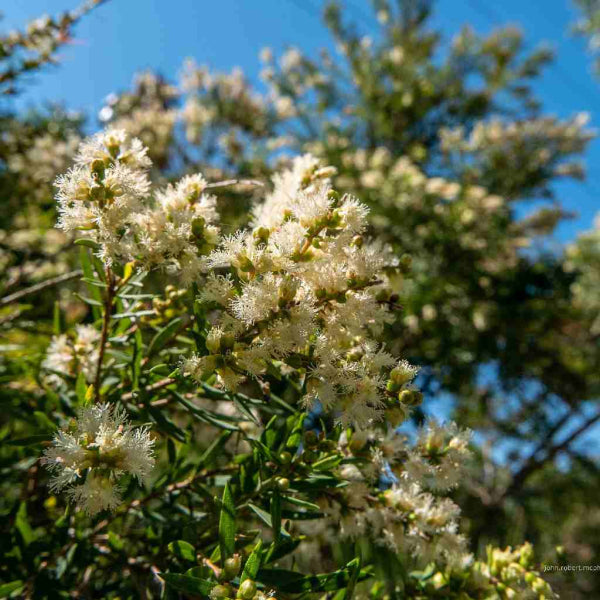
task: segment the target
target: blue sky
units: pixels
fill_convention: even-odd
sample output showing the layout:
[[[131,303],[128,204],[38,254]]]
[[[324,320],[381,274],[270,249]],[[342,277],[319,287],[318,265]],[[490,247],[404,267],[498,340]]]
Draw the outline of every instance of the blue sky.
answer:
[[[96,114],[107,94],[129,87],[134,72],[151,67],[174,79],[184,59],[189,56],[214,68],[228,70],[235,66],[241,66],[250,79],[256,80],[259,69],[258,53],[263,46],[270,46],[277,52],[295,44],[310,53],[331,43],[320,17],[323,0],[170,0],[112,0],[89,15],[77,28],[74,43],[62,52],[62,65],[38,75],[17,102],[19,108],[48,101],[61,101],[69,108]],[[578,16],[571,0],[438,0],[432,24],[448,39],[467,22],[477,31],[486,32],[503,23],[519,24],[525,30],[529,48],[543,42],[549,43],[557,52],[557,63],[548,70],[535,89],[548,112],[565,118],[583,109],[591,114],[593,127],[600,129],[600,82],[593,79],[584,42],[571,36],[568,28]],[[594,216],[600,209],[600,139],[592,143],[586,158],[589,179],[583,183],[564,182],[557,185],[559,197],[565,207],[578,213],[576,219],[561,226],[557,236],[560,241],[570,240],[580,231],[590,227]],[[15,0],[3,7],[4,19],[0,24],[3,31],[22,26],[29,20],[44,13],[53,14],[76,6],[79,0]],[[374,26],[368,0],[344,0],[348,15],[368,33]]]

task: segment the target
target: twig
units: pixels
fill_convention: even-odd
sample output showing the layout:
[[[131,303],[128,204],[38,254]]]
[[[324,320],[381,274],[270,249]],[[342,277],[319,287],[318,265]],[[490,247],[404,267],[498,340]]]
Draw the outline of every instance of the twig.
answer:
[[[146,393],[152,392],[165,387],[175,382],[176,380],[172,378],[165,378],[155,383],[143,388],[143,392]],[[128,401],[134,399],[139,392],[135,391],[124,394],[121,398],[122,401]]]
[[[107,2],[109,0],[88,0],[82,4],[70,13],[71,18],[73,19],[73,24],[79,20],[94,9]]]
[[[600,420],[600,410],[595,415],[585,421],[565,439],[557,445],[550,448],[545,456],[537,460],[533,454],[520,471],[516,473],[511,483],[505,490],[500,497],[500,501],[512,494],[518,493],[528,478],[561,452],[568,449],[571,443],[596,423]]]
[[[41,282],[24,289],[15,292],[0,299],[0,306],[4,306],[32,294],[36,293],[45,289],[76,278],[82,275],[82,271],[79,269],[55,277]]]
[[[98,359],[94,383],[94,395],[97,402],[100,398],[100,391],[102,367],[108,336],[113,303],[115,290],[115,285],[114,276],[111,269],[107,266],[106,271],[106,275],[108,286],[106,290],[101,338],[100,341]]]
[[[264,187],[264,183],[260,181],[251,179],[232,179],[219,182],[210,183],[205,186],[205,189],[218,189],[226,187],[230,187],[238,185],[258,187]]]

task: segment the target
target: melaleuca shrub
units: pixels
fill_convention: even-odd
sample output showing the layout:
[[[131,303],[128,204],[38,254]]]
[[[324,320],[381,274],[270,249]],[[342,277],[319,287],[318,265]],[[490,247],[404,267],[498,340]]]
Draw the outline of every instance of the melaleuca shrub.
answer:
[[[305,154],[274,175],[272,184],[252,209],[249,227],[232,233],[220,219],[214,194],[227,185],[192,173],[168,185],[153,181],[149,148],[123,130],[112,128],[81,143],[72,168],[57,179],[58,228],[75,234],[82,249],[82,268],[89,316],[56,333],[40,366],[43,385],[61,401],[56,432],[40,458],[48,474],[48,493],[56,506],[65,506],[62,522],[70,527],[62,552],[68,554],[86,546],[71,577],[82,586],[82,578],[106,596],[141,593],[149,597],[189,596],[254,599],[294,594],[334,592],[372,597],[553,598],[553,592],[536,571],[531,546],[489,550],[487,559],[477,561],[459,524],[460,508],[449,495],[468,473],[470,431],[432,421],[418,429],[403,424],[424,398],[414,382],[419,368],[392,354],[381,339],[402,310],[397,298],[406,279],[409,261],[368,233],[368,208],[355,197],[337,192],[330,181],[336,170]],[[135,571],[135,585],[123,576]]]

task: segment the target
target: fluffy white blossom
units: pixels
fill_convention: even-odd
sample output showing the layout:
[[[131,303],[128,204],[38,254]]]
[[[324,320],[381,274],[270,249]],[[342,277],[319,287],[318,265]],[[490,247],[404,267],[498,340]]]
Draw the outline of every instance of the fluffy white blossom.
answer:
[[[184,286],[196,281],[205,270],[204,256],[216,245],[219,238],[214,197],[204,193],[206,182],[200,174],[185,176],[179,181],[153,193],[147,171],[151,163],[147,156],[148,150],[140,140],[131,137],[124,129],[110,129],[83,142],[76,156],[76,166],[57,180],[59,212],[59,227],[67,231],[82,230],[98,245],[98,254],[108,266],[115,261],[133,261],[144,269],[161,268],[179,275]]]
[[[368,209],[352,196],[340,196],[331,188],[329,178],[334,173],[308,154],[295,160],[290,168],[274,177],[274,189],[254,212],[253,229],[226,236],[206,260],[209,269],[231,269],[229,276],[211,274],[200,297],[207,302],[220,305],[206,340],[209,355],[189,358],[183,363],[184,372],[198,379],[215,371],[224,386],[234,390],[246,376],[261,377],[272,360],[281,360],[303,365],[307,369],[305,404],[310,407],[316,402],[336,414],[340,422],[364,427],[381,417],[386,408],[401,406],[396,394],[404,388],[400,385],[390,392],[386,391],[388,377],[397,360],[382,349],[375,338],[393,317],[387,302],[390,282],[384,271],[396,269],[398,261],[388,248],[363,238]],[[412,370],[404,383],[413,378],[417,370]]]
[[[56,180],[59,215],[58,226],[66,231],[81,230],[88,232],[92,239],[100,244],[100,256],[109,264],[116,258],[128,252],[122,245],[123,237],[130,223],[131,215],[139,209],[150,188],[147,172],[150,162],[147,156],[147,150],[139,140],[129,138],[124,130],[109,130],[92,137],[82,143],[75,158],[76,166]]]
[[[389,389],[388,378],[396,362],[375,340],[391,320],[392,274],[400,264],[389,248],[365,239],[368,209],[356,198],[333,191],[330,179],[336,172],[308,154],[294,160],[290,168],[274,176],[272,191],[253,212],[252,228],[220,238],[215,198],[205,194],[207,183],[200,174],[189,175],[159,191],[149,189],[147,148],[122,130],[109,130],[81,144],[74,169],[58,180],[62,228],[86,229],[99,246],[98,253],[109,266],[114,260],[131,261],[143,269],[163,269],[178,275],[184,285],[200,282],[200,300],[212,304],[211,329],[206,336],[207,355],[185,358],[183,371],[198,379],[215,372],[221,385],[234,391],[247,377],[261,377],[275,360],[303,366],[307,392],[302,400],[308,408],[317,402],[334,413],[341,423],[364,427],[381,418],[386,410],[393,411],[398,422],[407,415],[409,404],[400,396],[416,372],[408,370],[407,380]],[[219,84],[244,90],[243,81],[232,78]],[[377,160],[386,161],[385,152]]]
[[[57,492],[67,489],[68,495],[90,516],[104,509],[112,509],[120,502],[119,479],[126,473],[135,477],[140,483],[144,483],[154,467],[153,447],[154,443],[146,426],[134,428],[128,421],[124,411],[107,404],[98,404],[80,410],[77,420],[69,429],[60,431],[56,434],[51,447],[46,450],[42,461],[53,474],[50,487]]]

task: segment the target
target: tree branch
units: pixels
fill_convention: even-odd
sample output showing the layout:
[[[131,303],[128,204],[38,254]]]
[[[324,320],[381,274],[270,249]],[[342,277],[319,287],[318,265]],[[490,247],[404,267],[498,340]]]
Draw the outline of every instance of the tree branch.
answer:
[[[0,299],[0,306],[4,306],[21,299],[27,296],[76,278],[82,275],[82,271],[79,269],[55,277],[36,284],[24,289],[15,292]]]
[[[232,179],[219,182],[210,183],[205,186],[205,189],[219,189],[238,185],[247,186],[260,187],[264,187],[264,183],[260,181],[251,179]]]
[[[536,450],[525,464],[515,475],[511,483],[502,494],[499,500],[500,501],[511,495],[519,493],[525,483],[530,476],[541,468],[558,454],[568,448],[570,444],[597,422],[600,421],[600,410],[596,414],[588,419],[566,438],[561,442],[555,446],[551,447],[543,458],[539,459],[534,458],[540,449]],[[566,423],[567,418],[563,417],[559,423]],[[554,431],[558,429],[555,424]]]

